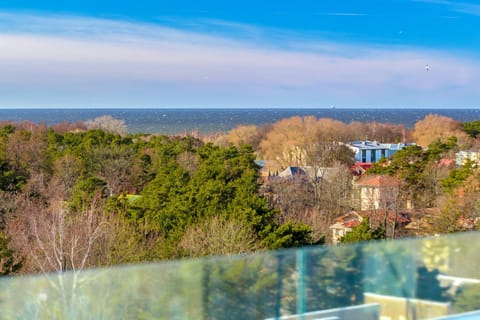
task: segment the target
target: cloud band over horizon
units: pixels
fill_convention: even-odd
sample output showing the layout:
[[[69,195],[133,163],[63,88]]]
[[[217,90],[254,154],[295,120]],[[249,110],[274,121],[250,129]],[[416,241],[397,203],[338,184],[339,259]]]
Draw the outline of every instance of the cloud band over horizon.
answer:
[[[344,43],[308,37],[279,30],[266,30],[253,26],[227,23],[230,32],[216,33],[202,29],[175,27],[143,23],[79,17],[0,13],[0,107],[185,107],[256,107],[260,106],[325,107],[332,105],[350,107],[399,107],[473,107],[480,92],[480,65],[474,57],[454,52],[407,46],[399,46],[365,43]],[[241,29],[242,37],[235,37],[230,29]],[[427,63],[430,67],[428,72],[424,67]],[[208,22],[196,21],[198,25]]]

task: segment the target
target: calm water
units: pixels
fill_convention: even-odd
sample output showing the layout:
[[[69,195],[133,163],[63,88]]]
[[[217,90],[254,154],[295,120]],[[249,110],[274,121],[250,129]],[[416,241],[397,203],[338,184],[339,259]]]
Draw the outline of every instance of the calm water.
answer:
[[[110,115],[118,119],[124,119],[130,133],[146,132],[150,133],[172,134],[197,130],[203,133],[209,133],[221,131],[225,132],[241,124],[252,124],[257,125],[270,123],[293,116],[314,116],[318,118],[331,118],[347,123],[354,121],[373,121],[398,124],[402,124],[411,129],[416,122],[431,113],[440,114],[461,121],[467,121],[480,120],[480,109],[346,109],[342,108],[332,109],[303,109],[299,108],[285,109],[277,109],[271,108],[269,109],[0,109],[0,120],[22,121],[26,120],[38,123],[55,124],[66,121],[71,122],[84,121],[104,115]]]

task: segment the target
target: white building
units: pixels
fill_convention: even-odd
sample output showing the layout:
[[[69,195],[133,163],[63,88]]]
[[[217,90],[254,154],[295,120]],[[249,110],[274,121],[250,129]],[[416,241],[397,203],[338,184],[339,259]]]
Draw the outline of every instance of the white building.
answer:
[[[480,152],[479,150],[473,151],[475,150],[466,150],[456,153],[456,165],[459,166],[463,166],[469,159],[475,165],[480,165]]]

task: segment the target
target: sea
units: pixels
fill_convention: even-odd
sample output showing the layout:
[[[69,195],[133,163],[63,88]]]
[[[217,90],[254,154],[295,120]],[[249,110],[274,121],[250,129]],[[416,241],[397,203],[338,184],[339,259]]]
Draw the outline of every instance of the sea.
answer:
[[[79,109],[0,109],[0,121],[13,121],[17,122],[28,121],[50,125],[66,122],[76,122],[89,120],[104,115],[109,115],[117,119],[124,120],[130,133],[144,133],[177,134],[196,132],[206,134],[220,132],[226,132],[240,125],[257,125],[270,124],[285,118],[296,116],[313,116],[317,118],[329,118],[348,123],[355,121],[400,124],[411,130],[417,121],[421,120],[429,114],[439,114],[463,122],[480,120],[480,108],[462,109],[415,109],[405,108],[401,109],[385,108],[285,108],[147,108],[118,108],[98,109],[89,108]]]

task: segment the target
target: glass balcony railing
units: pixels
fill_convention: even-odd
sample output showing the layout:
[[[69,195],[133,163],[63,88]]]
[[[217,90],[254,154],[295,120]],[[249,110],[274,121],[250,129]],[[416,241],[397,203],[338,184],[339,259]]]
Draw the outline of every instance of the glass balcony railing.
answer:
[[[480,233],[463,233],[449,236],[334,246],[336,247],[316,246],[244,255],[132,265],[47,275],[4,278],[0,279],[0,319],[325,319],[480,319],[480,291]]]

